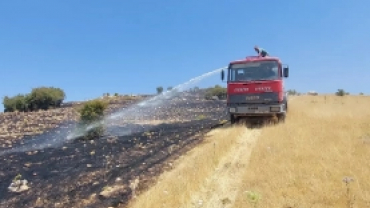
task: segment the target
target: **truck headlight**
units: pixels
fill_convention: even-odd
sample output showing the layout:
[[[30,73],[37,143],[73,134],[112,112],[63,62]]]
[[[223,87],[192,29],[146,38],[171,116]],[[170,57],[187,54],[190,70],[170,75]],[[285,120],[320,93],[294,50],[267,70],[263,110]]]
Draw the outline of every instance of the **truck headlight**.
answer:
[[[230,107],[229,112],[233,113],[237,111],[236,110],[235,108],[231,108]]]
[[[270,107],[270,111],[273,112],[279,112],[280,111],[280,107]]]

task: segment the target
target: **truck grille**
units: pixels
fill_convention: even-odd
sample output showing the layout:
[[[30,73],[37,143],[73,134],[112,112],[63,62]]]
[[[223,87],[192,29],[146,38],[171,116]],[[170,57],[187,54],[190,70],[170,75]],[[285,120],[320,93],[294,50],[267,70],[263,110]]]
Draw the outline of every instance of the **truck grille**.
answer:
[[[248,110],[258,110],[258,107],[248,107]]]
[[[267,103],[271,104],[274,103],[278,103],[278,100],[279,96],[278,92],[265,92],[267,93],[263,93],[245,94],[229,94],[229,103],[232,104],[244,104],[263,103]]]

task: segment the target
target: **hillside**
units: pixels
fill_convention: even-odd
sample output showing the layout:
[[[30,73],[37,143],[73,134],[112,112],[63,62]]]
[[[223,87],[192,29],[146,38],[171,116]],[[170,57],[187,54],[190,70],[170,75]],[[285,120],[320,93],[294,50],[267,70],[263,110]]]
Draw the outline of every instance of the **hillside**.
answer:
[[[288,117],[284,124],[274,125],[251,129],[241,125],[232,126],[228,124],[213,130],[226,120],[225,101],[203,99],[204,94],[186,92],[137,105],[134,105],[143,98],[132,99],[112,99],[106,114],[120,111],[123,117],[108,122],[107,134],[98,140],[87,141],[81,140],[63,141],[71,131],[71,127],[59,128],[50,128],[46,132],[31,136],[18,137],[9,144],[9,139],[0,140],[2,151],[0,155],[0,193],[0,207],[97,207],[213,207],[348,207],[368,207],[370,203],[370,184],[367,179],[369,172],[365,167],[370,158],[370,112],[367,108],[370,98],[365,96],[339,96],[329,95],[309,96],[291,96]],[[60,115],[72,120],[75,106],[42,112],[24,113],[4,113],[20,120],[32,120],[37,113],[40,117],[50,114],[56,117]],[[7,190],[10,183],[18,175],[29,182],[28,189],[20,193],[13,193]],[[52,122],[47,115],[43,122]]]
[[[24,143],[21,141],[24,137],[26,139],[38,137],[44,137],[42,133],[53,134],[55,132],[66,131],[66,129],[73,129],[79,117],[79,113],[78,111],[87,101],[74,102],[65,102],[59,107],[46,110],[39,110],[31,112],[10,112],[0,113],[0,150],[11,148],[15,145]],[[108,107],[105,111],[106,116],[122,109],[133,105],[141,101],[148,100],[155,97],[157,95],[136,95],[132,96],[128,95],[116,95],[112,96],[103,96],[96,99],[108,102]],[[163,96],[158,97],[161,102],[169,102],[184,101],[188,100],[192,103],[198,102],[202,103],[206,97],[207,89],[189,89],[188,91],[178,92],[167,97]],[[166,112],[157,109],[157,113],[154,115],[150,112],[145,113],[146,120],[152,120],[149,122],[153,124],[162,122],[157,120],[166,115]],[[145,119],[143,118],[138,118],[139,115],[144,116],[142,112],[135,114],[135,119]],[[126,115],[126,120],[129,119],[130,115]],[[154,109],[149,108],[149,112]],[[186,106],[182,106],[184,109]]]
[[[12,147],[12,144],[25,137],[30,136],[36,136],[48,131],[72,122],[72,123],[78,120],[79,116],[77,109],[85,103],[83,102],[72,102],[74,103],[64,105],[60,108],[45,110],[41,110],[33,112],[10,112],[0,113],[0,148],[8,148]],[[131,104],[138,102],[144,98],[139,96],[138,97],[116,96],[118,97],[104,98],[100,98],[108,101],[109,105],[106,111],[107,114],[111,113],[121,108],[126,107]]]
[[[129,104],[121,111],[122,104],[116,104],[116,108],[106,115],[118,110],[124,115],[109,122],[106,135],[96,140],[76,140],[66,141],[67,135],[74,129],[70,127],[50,129],[46,132],[28,137],[18,138],[12,145],[11,149],[9,145],[0,152],[0,193],[0,207],[107,207],[125,204],[137,193],[148,188],[162,172],[172,168],[172,161],[179,157],[202,141],[206,133],[226,118],[224,101],[207,101],[195,94],[182,93],[177,96],[150,102],[155,105],[147,107],[133,104]],[[14,193],[8,190],[8,186],[17,175],[28,181],[28,188],[19,193]],[[130,188],[135,181],[139,181],[135,189]],[[0,143],[4,145],[8,139]]]
[[[157,183],[130,203],[129,208],[170,207],[208,207],[212,208],[231,207],[274,207],[297,208],[302,207],[327,208],[370,207],[370,193],[369,170],[368,166],[370,159],[370,111],[369,107],[370,98],[363,96],[328,96],[291,96],[289,113],[285,124],[267,127],[260,129],[247,129],[242,126],[227,127],[209,132],[206,140],[173,164],[175,168],[162,174]]]

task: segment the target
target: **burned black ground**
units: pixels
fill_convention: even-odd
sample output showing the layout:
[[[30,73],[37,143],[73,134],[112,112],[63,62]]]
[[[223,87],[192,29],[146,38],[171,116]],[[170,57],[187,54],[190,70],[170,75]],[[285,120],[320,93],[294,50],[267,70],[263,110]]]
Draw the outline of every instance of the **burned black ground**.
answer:
[[[154,181],[157,176],[165,170],[171,168],[170,162],[175,159],[198,143],[202,141],[204,134],[226,117],[224,110],[224,103],[220,101],[200,102],[191,102],[187,101],[174,103],[164,108],[158,108],[154,115],[155,119],[169,120],[180,117],[183,122],[175,122],[160,125],[126,124],[126,126],[117,124],[112,132],[120,132],[128,128],[135,133],[124,136],[108,136],[92,141],[86,141],[76,140],[62,145],[57,148],[49,148],[32,152],[9,153],[0,157],[0,207],[108,207],[127,203],[133,193],[129,186],[130,182],[135,179],[139,179],[139,186],[137,191],[144,190]],[[30,190],[17,194],[8,192],[7,188],[16,174],[21,174],[23,178],[29,181]],[[99,197],[99,193],[106,188],[113,186],[121,186],[119,190],[111,196],[105,198]],[[64,133],[60,132],[59,136]]]

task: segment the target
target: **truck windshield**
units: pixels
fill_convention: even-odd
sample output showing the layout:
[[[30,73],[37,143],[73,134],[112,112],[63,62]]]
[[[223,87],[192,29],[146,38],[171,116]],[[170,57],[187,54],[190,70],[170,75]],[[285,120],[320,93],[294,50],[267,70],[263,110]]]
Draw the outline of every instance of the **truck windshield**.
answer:
[[[232,64],[229,69],[229,81],[242,81],[263,80],[271,80],[279,78],[278,73],[278,63],[275,61],[261,61],[259,62],[253,62],[236,64]]]

